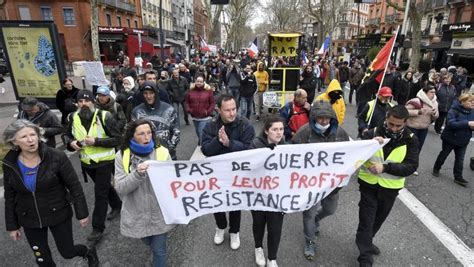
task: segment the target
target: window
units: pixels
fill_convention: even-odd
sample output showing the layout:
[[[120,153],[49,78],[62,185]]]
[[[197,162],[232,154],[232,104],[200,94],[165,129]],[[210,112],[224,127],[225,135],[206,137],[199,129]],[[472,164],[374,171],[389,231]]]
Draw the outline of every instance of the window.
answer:
[[[462,18],[463,11],[463,7],[460,7],[456,9],[455,18],[455,23],[460,23]]]
[[[43,21],[44,20],[51,20],[52,22],[53,18],[52,11],[51,12],[51,7],[44,6],[40,7]]]
[[[136,20],[134,20],[134,24],[135,28],[138,28],[138,21]]]
[[[106,20],[107,26],[111,27],[112,26],[111,15],[110,14],[106,14]]]
[[[126,19],[127,23],[127,27],[130,28],[131,26],[130,19],[128,18]]]
[[[23,20],[31,20],[31,17],[29,7],[24,6],[20,6],[18,7],[19,9],[20,19]]]
[[[117,16],[117,20],[119,28],[120,27],[122,27],[122,23],[121,18],[120,16]]]
[[[64,9],[63,7],[64,24],[67,25],[75,25],[75,19],[74,12],[73,8],[65,7]]]

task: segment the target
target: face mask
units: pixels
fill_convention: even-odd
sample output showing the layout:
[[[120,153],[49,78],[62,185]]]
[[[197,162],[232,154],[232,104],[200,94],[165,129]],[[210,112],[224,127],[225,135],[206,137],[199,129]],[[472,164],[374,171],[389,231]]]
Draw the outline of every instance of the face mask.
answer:
[[[162,76],[161,77],[162,80],[166,80],[166,77]]]
[[[130,85],[124,85],[124,87],[126,91],[130,91],[133,87]]]
[[[386,137],[392,139],[396,141],[401,139],[402,136],[404,131],[404,128],[402,128],[399,132],[395,133],[389,129],[385,122],[384,126],[385,132]]]
[[[330,126],[330,124],[328,124],[324,126],[316,122],[315,125],[316,129],[320,130],[321,132],[325,132]]]

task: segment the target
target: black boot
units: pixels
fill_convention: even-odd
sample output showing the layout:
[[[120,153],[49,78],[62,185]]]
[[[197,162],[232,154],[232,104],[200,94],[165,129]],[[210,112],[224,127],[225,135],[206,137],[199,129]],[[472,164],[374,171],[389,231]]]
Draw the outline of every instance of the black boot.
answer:
[[[88,250],[85,256],[88,262],[88,266],[91,267],[98,267],[99,265],[99,261],[95,246],[91,248],[88,248]]]
[[[469,182],[463,178],[461,177],[457,178],[455,178],[454,181],[456,183],[463,186],[467,186]]]

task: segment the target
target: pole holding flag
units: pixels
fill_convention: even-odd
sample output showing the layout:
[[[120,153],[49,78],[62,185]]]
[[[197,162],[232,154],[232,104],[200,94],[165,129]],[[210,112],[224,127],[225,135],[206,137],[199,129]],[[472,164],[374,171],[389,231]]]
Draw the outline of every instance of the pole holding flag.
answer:
[[[391,54],[392,54],[395,42],[397,38],[400,25],[397,28],[396,34],[390,38],[390,39],[385,45],[379,52],[376,57],[372,62],[369,68],[372,72],[377,71],[371,76],[375,75],[375,79],[380,83],[376,94],[376,98],[378,98],[379,93],[383,83],[388,65],[390,61]],[[370,125],[373,115],[375,108],[371,110],[371,111],[367,125]],[[384,70],[380,72],[382,66]],[[365,83],[365,77],[364,80]]]

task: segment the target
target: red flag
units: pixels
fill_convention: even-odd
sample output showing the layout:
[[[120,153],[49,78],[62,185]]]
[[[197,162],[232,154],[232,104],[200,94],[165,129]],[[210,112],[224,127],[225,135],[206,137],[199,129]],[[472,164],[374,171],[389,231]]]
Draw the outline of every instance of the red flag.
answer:
[[[396,35],[393,35],[390,39],[385,45],[379,52],[372,62],[363,80],[363,84],[369,81],[374,79],[379,83],[380,83],[385,72],[385,68],[387,64],[387,61],[390,60],[390,55],[394,45],[395,41]]]

